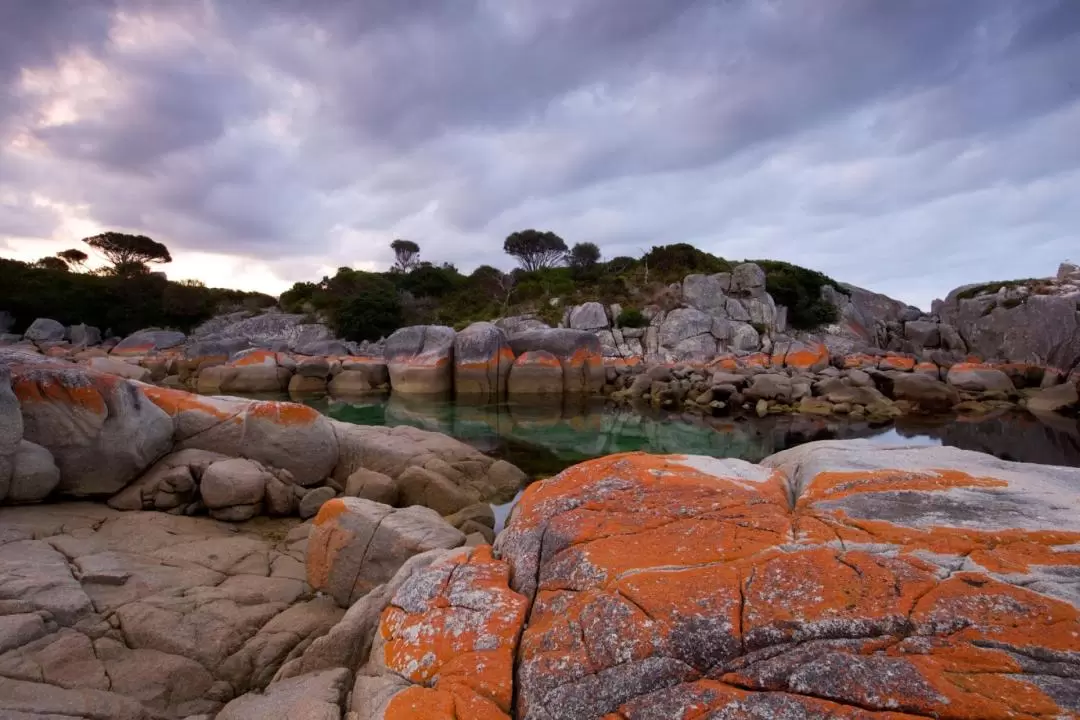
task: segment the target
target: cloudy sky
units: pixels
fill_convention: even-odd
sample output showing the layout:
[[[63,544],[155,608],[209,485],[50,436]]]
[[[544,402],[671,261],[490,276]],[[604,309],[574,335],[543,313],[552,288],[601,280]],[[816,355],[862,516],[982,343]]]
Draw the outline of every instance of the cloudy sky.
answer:
[[[507,233],[530,226],[556,231],[570,242],[592,240],[609,256],[639,254],[654,244],[686,242],[728,258],[786,259],[923,306],[962,282],[1052,274],[1060,261],[1080,254],[1080,0],[1,0],[0,5],[0,255],[32,260],[78,244],[78,239],[105,229],[142,232],[168,244],[174,255],[169,277],[275,292],[343,266],[386,268],[394,236],[419,242],[424,260],[453,262],[464,271],[484,263],[511,266],[500,247]]]

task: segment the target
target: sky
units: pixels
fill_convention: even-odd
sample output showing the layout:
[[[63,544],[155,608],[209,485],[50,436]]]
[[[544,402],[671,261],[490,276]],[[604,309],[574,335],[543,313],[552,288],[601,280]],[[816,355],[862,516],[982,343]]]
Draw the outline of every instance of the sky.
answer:
[[[556,232],[568,242],[595,241],[606,256],[640,255],[654,245],[685,242],[729,259],[768,258],[794,262],[923,307],[965,282],[1052,275],[1062,260],[1080,261],[1080,0],[171,0],[1,0],[0,5],[0,256],[31,260],[82,244],[79,239],[108,229],[149,235],[170,247],[169,278],[278,293],[297,281],[317,280],[340,266],[384,270],[393,261],[389,241],[400,236],[419,243],[423,259],[468,271],[481,264],[513,266],[500,248],[509,232],[532,227]]]

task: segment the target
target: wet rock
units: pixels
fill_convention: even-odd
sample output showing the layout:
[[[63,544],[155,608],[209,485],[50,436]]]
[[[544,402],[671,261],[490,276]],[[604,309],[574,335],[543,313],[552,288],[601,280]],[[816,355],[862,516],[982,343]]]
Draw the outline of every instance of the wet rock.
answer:
[[[572,395],[593,394],[602,390],[605,378],[602,350],[596,334],[569,329],[551,329],[522,332],[510,336],[510,345],[516,357],[520,358],[522,354],[534,351],[543,351],[549,353],[557,359],[563,370],[563,393]]]
[[[1035,413],[1058,413],[1077,406],[1080,402],[1080,395],[1076,386],[1071,383],[1065,383],[1040,390],[1029,397],[1026,402],[1027,409]]]
[[[324,504],[313,522],[307,552],[307,579],[312,588],[329,593],[341,607],[348,607],[359,598],[379,585],[388,581],[410,557],[436,548],[449,549],[463,544],[466,536],[446,522],[432,509],[416,506],[397,509],[362,499],[345,497],[334,499]]]
[[[392,385],[396,392],[411,394],[425,394],[432,395],[446,393],[452,389],[453,376],[455,332],[450,328],[442,326],[412,326],[398,330],[386,340],[385,356]]]
[[[509,346],[505,332],[491,323],[473,323],[457,334],[454,340],[454,387],[456,395],[478,398],[500,398],[506,393],[507,377],[514,362],[514,356]]]
[[[961,363],[951,367],[947,374],[946,383],[961,390],[976,392],[997,391],[1014,392],[1016,387],[1006,374],[994,368],[971,363]]]
[[[549,352],[537,350],[522,353],[514,362],[508,377],[508,393],[509,397],[526,396],[543,396],[558,397],[563,394],[565,387],[563,366],[559,359]]]
[[[288,390],[290,394],[305,394],[326,392],[328,388],[326,379],[322,377],[315,377],[296,374],[290,378],[288,385]]]

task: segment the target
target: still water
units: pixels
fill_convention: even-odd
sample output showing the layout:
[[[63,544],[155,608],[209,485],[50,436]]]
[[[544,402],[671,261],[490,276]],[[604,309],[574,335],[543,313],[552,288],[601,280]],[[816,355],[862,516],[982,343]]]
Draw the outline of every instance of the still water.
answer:
[[[1026,413],[1010,412],[980,417],[904,418],[883,426],[856,421],[796,415],[737,421],[637,408],[614,407],[601,402],[566,405],[506,404],[468,405],[445,401],[390,396],[359,399],[297,398],[336,420],[367,425],[408,425],[451,435],[490,455],[509,460],[533,478],[548,477],[573,464],[596,457],[630,451],[734,457],[756,462],[771,454],[805,442],[829,439],[867,438],[883,444],[949,445],[993,454],[1003,459],[1046,464],[1080,466],[1080,422],[1066,418],[1037,418]]]

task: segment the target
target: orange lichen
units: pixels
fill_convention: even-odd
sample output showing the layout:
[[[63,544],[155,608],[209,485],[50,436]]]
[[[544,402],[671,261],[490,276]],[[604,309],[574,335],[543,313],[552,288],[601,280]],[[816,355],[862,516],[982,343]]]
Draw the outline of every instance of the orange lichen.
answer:
[[[884,370],[892,370],[908,372],[913,371],[916,365],[916,361],[913,357],[893,356],[888,356],[881,359],[878,365],[879,369]]]
[[[28,376],[16,376],[12,384],[12,389],[21,403],[55,403],[73,406],[100,415],[106,414],[106,406],[99,384],[107,387],[108,383],[102,379],[100,383],[85,385],[65,382],[63,377],[59,375],[38,380]]]
[[[152,402],[169,415],[173,417],[185,412],[197,411],[205,413],[215,418],[223,420],[231,416],[230,412],[226,412],[200,396],[184,391],[148,385],[141,388],[142,393]]]
[[[879,358],[869,355],[860,353],[846,356],[843,363],[845,369],[855,369],[878,368]]]
[[[229,363],[231,367],[240,367],[264,365],[273,366],[277,365],[277,353],[266,350],[254,350],[249,353]]]
[[[318,411],[308,406],[295,403],[268,401],[258,401],[251,404],[248,410],[249,417],[253,419],[265,419],[280,425],[289,426],[310,425],[318,420],[321,416]]]
[[[906,490],[932,492],[968,487],[991,488],[1008,487],[1008,482],[988,477],[974,477],[964,472],[942,468],[913,471],[887,469],[875,470],[827,472],[818,473],[804,490],[799,498],[797,507],[803,507],[820,501],[836,500],[856,494],[884,491],[897,492]]]
[[[454,565],[447,579],[434,597],[425,600],[423,610],[414,613],[393,605],[384,610],[379,631],[385,640],[384,657],[387,667],[415,683],[434,685],[431,689],[411,690],[394,697],[387,711],[386,718],[429,717],[414,714],[420,701],[431,701],[435,718],[507,718],[513,695],[513,661],[521,628],[524,624],[527,600],[508,588],[509,568],[506,563],[493,557],[490,546],[480,546],[469,555],[460,555],[444,562]],[[445,564],[437,563],[424,572],[441,573]]]
[[[744,367],[769,367],[772,359],[770,355],[763,353],[752,353],[741,358],[741,362]]]
[[[809,370],[813,367],[828,363],[830,355],[827,348],[822,342],[799,350],[790,351],[782,355],[773,355],[773,365],[805,370]]]

